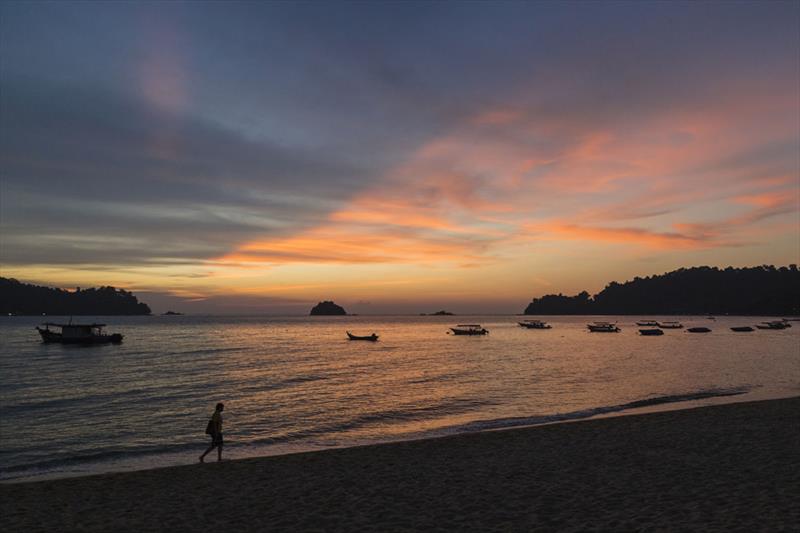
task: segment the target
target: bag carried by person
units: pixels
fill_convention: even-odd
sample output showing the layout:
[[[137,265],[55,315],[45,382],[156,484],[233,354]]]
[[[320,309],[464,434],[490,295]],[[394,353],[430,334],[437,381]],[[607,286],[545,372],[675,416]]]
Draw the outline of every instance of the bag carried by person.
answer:
[[[211,435],[215,433],[215,425],[213,419],[209,419],[205,432],[206,434]]]

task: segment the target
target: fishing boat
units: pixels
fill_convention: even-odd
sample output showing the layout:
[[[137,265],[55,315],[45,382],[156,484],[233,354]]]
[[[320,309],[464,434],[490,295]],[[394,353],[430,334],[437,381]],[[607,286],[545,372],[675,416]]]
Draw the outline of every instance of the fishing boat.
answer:
[[[530,329],[551,329],[552,326],[543,321],[539,320],[527,320],[517,323],[522,327]]]
[[[658,322],[654,320],[643,320],[641,321],[637,321],[636,324],[637,326],[652,327],[656,327],[658,326]]]
[[[485,335],[490,332],[484,328],[479,324],[460,324],[455,327],[451,327],[450,329],[454,335]]]
[[[37,326],[35,329],[39,332],[44,343],[79,344],[104,344],[109,343],[118,344],[122,342],[124,336],[118,333],[110,334],[103,333],[103,328],[107,325],[98,323],[84,324],[59,324],[58,323],[43,323],[44,329]],[[60,332],[51,330],[51,327],[60,329]]]
[[[694,333],[707,333],[713,331],[709,328],[705,327],[691,327],[687,329],[687,332]]]
[[[639,329],[639,333],[644,336],[657,336],[662,335],[664,334],[663,330],[659,329],[660,328],[656,328],[652,329]]]
[[[347,330],[347,335],[349,339],[350,340],[373,341],[373,342],[378,340],[379,336],[377,334],[373,333],[371,335],[363,336],[354,335],[348,331]]]
[[[659,328],[666,329],[680,329],[684,327],[680,322],[676,321],[665,321],[663,322],[658,322],[657,325]]]
[[[761,329],[783,330],[791,326],[784,322],[780,321],[770,321],[768,322],[763,322],[755,326],[756,328]]]
[[[586,324],[590,332],[617,332],[621,331],[619,327],[616,326],[616,323],[604,322],[595,322],[591,324]]]
[[[755,330],[752,327],[748,326],[740,326],[736,327],[731,327],[730,329],[735,332],[751,332]]]

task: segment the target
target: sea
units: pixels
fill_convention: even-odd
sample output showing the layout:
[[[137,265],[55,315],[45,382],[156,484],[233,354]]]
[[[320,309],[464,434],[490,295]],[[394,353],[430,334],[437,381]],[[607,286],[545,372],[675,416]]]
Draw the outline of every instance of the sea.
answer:
[[[44,317],[0,317],[0,481],[8,483],[196,463],[211,439],[203,432],[217,402],[224,402],[225,459],[234,459],[347,447],[698,406],[800,395],[800,321],[787,329],[735,333],[729,327],[752,325],[775,317],[542,317],[553,326],[548,330],[524,329],[517,322],[532,316],[344,316],[340,317],[196,316],[80,317],[80,322],[108,323],[107,332],[124,334],[123,344],[91,346],[44,344],[34,328]],[[636,319],[679,320],[686,326],[707,326],[711,333],[695,334],[682,330],[666,330],[663,336],[640,336]],[[491,332],[485,336],[453,336],[448,327],[464,323],[480,324]],[[596,320],[616,321],[620,333],[590,333],[585,325]],[[348,341],[346,330],[358,335],[379,334],[378,342]],[[68,321],[70,317],[46,317],[49,322]]]

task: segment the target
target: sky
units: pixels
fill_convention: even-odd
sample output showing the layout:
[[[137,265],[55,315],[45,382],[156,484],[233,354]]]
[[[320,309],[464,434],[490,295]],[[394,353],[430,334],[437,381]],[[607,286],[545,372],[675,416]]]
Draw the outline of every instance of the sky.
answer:
[[[736,2],[718,2],[30,2],[0,3],[0,276],[65,288],[111,285],[131,290],[157,311],[302,314],[320,300],[332,299],[353,313],[521,312],[531,298],[550,293],[599,292],[605,284],[692,266],[786,265],[800,262],[800,2]]]

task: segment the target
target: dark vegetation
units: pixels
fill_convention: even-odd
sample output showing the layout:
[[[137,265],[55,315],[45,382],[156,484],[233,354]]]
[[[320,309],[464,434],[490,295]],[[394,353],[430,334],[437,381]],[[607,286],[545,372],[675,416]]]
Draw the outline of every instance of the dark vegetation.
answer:
[[[426,315],[425,313],[421,313],[420,316],[452,316],[455,314],[444,310],[441,310],[436,312],[432,313]]]
[[[309,315],[347,315],[346,311],[340,306],[331,301],[322,301],[312,308]]]
[[[604,314],[671,315],[694,314],[769,315],[800,315],[800,272],[795,264],[786,267],[764,266],[745,268],[728,267],[724,269],[706,266],[680,269],[660,275],[643,278],[637,277],[624,283],[611,282],[599,293],[592,297],[586,290],[574,296],[548,295],[533,299],[523,314],[532,315],[563,314]]]
[[[71,291],[22,283],[14,279],[0,278],[0,313],[4,315],[10,314],[19,315],[146,315],[152,313],[148,305],[141,302],[130,292],[112,287],[102,287]]]

